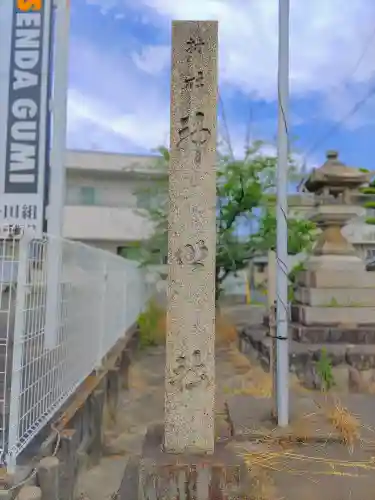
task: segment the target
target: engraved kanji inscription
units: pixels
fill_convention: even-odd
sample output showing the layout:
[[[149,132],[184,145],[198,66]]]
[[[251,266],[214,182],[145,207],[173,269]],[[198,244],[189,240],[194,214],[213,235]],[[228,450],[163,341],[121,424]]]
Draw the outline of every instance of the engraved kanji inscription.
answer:
[[[176,359],[175,366],[169,379],[169,384],[176,386],[179,390],[188,389],[188,390],[197,387],[204,382],[208,380],[206,367],[201,358],[201,353],[199,349],[194,350],[190,359],[183,355],[180,356]]]
[[[193,205],[190,210],[192,221],[195,225],[201,227],[203,224],[205,220],[205,212],[203,208],[201,206]]]
[[[208,252],[208,248],[203,240],[199,240],[199,241],[193,244],[189,244],[185,245],[176,252],[176,256],[177,260],[180,265],[185,265],[204,266],[204,260],[206,259]]]
[[[200,88],[204,87],[204,78],[203,71],[198,71],[196,76],[185,76],[183,80],[183,84],[182,89],[184,91],[188,90],[189,91],[194,89],[195,88]]]
[[[186,43],[186,51],[188,54],[192,54],[196,52],[200,54],[202,53],[202,48],[205,44],[201,37],[200,36],[192,37],[192,35]]]
[[[196,149],[194,158],[196,166],[195,165],[195,170],[196,172],[196,167],[200,165],[202,160],[202,153],[201,149]]]
[[[197,111],[193,117],[185,116],[180,119],[180,127],[178,131],[179,136],[179,140],[176,146],[179,146],[187,140],[190,139],[191,143],[197,147],[197,148],[201,148],[207,141],[211,135],[211,132],[209,128],[204,126],[204,112]]]

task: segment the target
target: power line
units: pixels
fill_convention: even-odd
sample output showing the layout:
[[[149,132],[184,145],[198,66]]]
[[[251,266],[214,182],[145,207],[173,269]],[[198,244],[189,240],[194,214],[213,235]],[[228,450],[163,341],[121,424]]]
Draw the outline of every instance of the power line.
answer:
[[[304,156],[305,156],[305,162],[309,156],[315,151],[318,146],[328,138],[346,121],[350,118],[361,109],[366,102],[375,94],[375,84],[366,95],[352,107],[350,111],[338,122],[335,123],[327,132],[327,133],[320,137],[307,152]]]
[[[231,157],[231,160],[234,161],[234,149],[233,151],[229,130],[228,123],[226,118],[226,114],[224,104],[221,93],[219,91],[218,95],[219,105],[221,109],[221,113],[223,126],[224,130],[224,137],[223,138],[226,143],[228,149]]]
[[[351,109],[340,121],[335,123],[328,131],[326,134],[322,135],[304,155],[304,161],[305,169],[308,157],[327,139],[333,135],[336,131],[336,130],[340,128],[342,124],[358,112],[363,106],[375,93],[375,84],[364,97],[354,105]],[[299,191],[307,178],[303,178],[297,188]]]
[[[320,137],[307,151],[304,155],[304,163],[303,170],[307,169],[306,168],[307,158],[315,151],[317,147],[335,132],[345,121],[356,113],[368,100],[375,92],[375,87],[370,90],[370,91],[361,101],[357,102],[347,115],[344,116],[340,121],[335,124],[329,129],[327,133]],[[371,46],[373,41],[375,37],[375,26],[367,40],[359,56],[350,73],[347,75],[346,80],[348,80],[355,75],[358,70],[368,51]],[[342,85],[338,85],[334,88],[338,88]],[[347,82],[343,87],[347,87]]]
[[[351,73],[351,74],[348,75],[347,80],[351,77],[356,73],[360,66],[367,53],[367,52],[372,45],[372,43],[375,37],[375,26],[374,28],[360,55]]]

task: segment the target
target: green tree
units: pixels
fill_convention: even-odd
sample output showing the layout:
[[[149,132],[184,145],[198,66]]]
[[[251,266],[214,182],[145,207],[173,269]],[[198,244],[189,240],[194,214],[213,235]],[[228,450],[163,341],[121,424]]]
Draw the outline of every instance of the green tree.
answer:
[[[372,212],[374,211],[375,207],[374,194],[375,196],[375,179],[372,179],[368,185],[362,188],[361,189],[361,190],[363,194],[367,195],[369,201],[365,202],[364,207],[365,208]],[[366,224],[373,225],[375,225],[375,217],[373,216],[368,216],[365,220]],[[366,172],[370,172],[366,169],[361,169],[359,170]]]
[[[297,219],[291,218],[287,220],[288,234],[288,253],[291,255],[296,255],[302,252],[308,252],[311,250],[316,238],[316,225],[311,221],[303,219]],[[276,250],[276,209],[273,207],[267,207],[260,221],[259,229],[253,238],[253,242],[260,251],[264,252],[270,250]]]
[[[217,166],[217,235],[216,262],[216,299],[218,300],[226,277],[230,274],[244,269],[255,255],[274,248],[276,240],[276,227],[275,206],[275,194],[277,156],[263,153],[264,142],[256,141],[246,151],[243,160],[235,160],[232,155],[218,155]],[[150,198],[158,198],[157,205],[148,209],[148,215],[155,228],[154,234],[141,248],[141,260],[144,265],[160,263],[167,255],[167,232],[168,228],[167,183],[158,186],[160,190],[156,192],[153,186],[142,193]],[[308,249],[313,240],[314,224],[304,220],[293,219],[288,222],[288,236],[289,252],[294,254]],[[238,238],[238,228],[240,223],[244,224],[258,220],[259,230],[245,238]],[[169,151],[165,148],[158,148],[161,155],[156,167],[166,169],[169,161]],[[289,179],[295,177],[298,173],[295,165],[291,159],[289,165]]]

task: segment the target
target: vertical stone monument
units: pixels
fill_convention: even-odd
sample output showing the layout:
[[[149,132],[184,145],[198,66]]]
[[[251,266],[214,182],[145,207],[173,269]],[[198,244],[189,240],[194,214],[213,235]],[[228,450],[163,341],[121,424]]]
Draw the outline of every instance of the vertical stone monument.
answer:
[[[174,500],[178,499],[211,500],[223,500],[239,490],[242,483],[247,476],[242,462],[225,443],[215,443],[214,422],[215,387],[215,288],[216,222],[216,146],[218,22],[204,22],[173,22],[172,32],[171,146],[169,172],[169,195],[170,199],[169,232],[168,319],[167,324],[165,388],[165,425],[150,426],[146,435],[141,459],[134,458],[128,463],[121,489],[121,500]]]
[[[217,99],[217,22],[173,22],[172,34],[171,129],[170,139],[169,196],[170,201],[168,242],[169,250],[168,303],[166,357],[165,426],[165,449],[169,452],[213,453],[214,447],[214,430],[215,362],[214,358],[215,336],[215,266],[216,244],[216,141]]]

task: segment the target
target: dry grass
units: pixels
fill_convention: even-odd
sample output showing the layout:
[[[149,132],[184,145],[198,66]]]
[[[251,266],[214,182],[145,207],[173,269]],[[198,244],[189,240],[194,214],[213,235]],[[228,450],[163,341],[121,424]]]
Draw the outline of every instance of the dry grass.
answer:
[[[316,483],[319,476],[333,476],[360,477],[360,472],[375,471],[375,463],[371,460],[353,462],[335,459],[329,456],[329,447],[322,447],[323,456],[310,456],[303,454],[303,443],[307,441],[316,428],[315,418],[318,414],[300,416],[293,424],[293,435],[297,435],[303,442],[294,450],[295,443],[291,440],[280,441],[276,436],[270,435],[257,445],[250,443],[248,449],[244,449],[244,444],[238,445],[243,448],[237,452],[244,460],[250,472],[251,482],[250,494],[247,498],[255,500],[273,500],[278,497],[274,481],[274,473],[281,473],[304,477],[308,482]],[[270,397],[272,393],[272,378],[269,373],[265,373],[260,366],[254,363],[232,346],[228,354],[231,362],[239,373],[240,371],[238,387],[231,389],[231,393],[240,394],[247,394],[257,397]],[[343,406],[337,397],[326,395],[323,405],[318,411],[327,418],[342,437],[342,442],[352,451],[356,442],[360,442],[360,421]],[[300,392],[310,392],[303,388],[297,379],[291,379],[291,388]]]
[[[129,368],[129,386],[132,390],[143,391],[147,390],[149,386],[144,374],[142,371],[140,366],[135,363],[136,364],[131,364]]]
[[[251,480],[249,488],[250,493],[248,497],[251,500],[275,500],[278,498],[276,488],[273,480],[269,473],[265,470],[261,468],[256,466],[252,466],[251,475]]]
[[[298,453],[298,448],[290,446],[280,446],[272,443],[268,445],[255,446],[253,450],[245,448],[247,446],[238,447],[237,453],[242,456],[246,464],[250,470],[254,469],[263,470],[270,472],[284,472],[295,475],[311,477],[314,475],[332,475],[349,476],[353,475],[355,469],[360,469],[368,471],[375,471],[375,465],[373,461],[352,461],[331,458],[327,456],[312,456]],[[322,465],[314,471],[312,465]],[[292,463],[295,465],[291,468]]]
[[[301,476],[311,483],[318,484],[318,476],[334,476],[360,478],[362,473],[375,473],[375,464],[373,459],[352,462],[345,459],[336,459],[329,456],[329,448],[326,444],[321,447],[324,456],[311,456],[300,452],[301,446],[297,447],[289,441],[281,442],[270,434],[259,444],[250,443],[246,445],[242,443],[237,445],[237,452],[244,460],[249,470],[255,489],[250,498],[256,500],[274,500],[276,496],[276,489],[272,473],[290,474],[292,476]],[[360,442],[360,421],[343,406],[337,396],[326,396],[320,410],[324,412],[326,416],[332,424],[341,434],[343,443],[352,451],[356,442]],[[293,430],[300,436],[309,433],[309,415],[297,420],[293,426]]]
[[[238,443],[232,446],[232,447],[237,455],[241,456],[249,473],[249,479],[247,489],[248,490],[243,497],[250,500],[275,500],[278,498],[276,488],[271,473],[274,469],[272,462],[272,454],[271,449],[267,443],[259,443],[249,442],[247,443]]]
[[[218,312],[216,316],[216,336],[215,338],[217,346],[228,346],[237,340],[237,331],[235,325],[222,313]]]
[[[233,366],[242,371],[242,375],[238,382],[238,387],[225,390],[233,394],[250,395],[255,397],[268,398],[272,397],[273,384],[271,375],[263,371],[261,367],[256,365],[254,367],[249,360],[235,348],[232,347],[229,354]],[[337,397],[328,397],[328,394],[324,400],[324,404],[322,409],[328,419],[341,435],[343,443],[352,449],[354,445],[360,438],[360,421],[345,408]],[[300,436],[305,434],[303,433],[311,434],[311,426],[314,419],[314,415],[300,417],[293,425],[293,430]],[[300,392],[310,392],[301,386],[299,382],[292,378],[291,388]]]
[[[272,398],[272,381],[271,377],[260,369],[255,368],[243,378],[243,383],[241,387],[236,388],[232,390],[232,394],[241,395],[247,395],[256,397],[261,398]]]
[[[333,396],[329,397],[327,394],[324,401],[323,408],[328,419],[341,435],[343,443],[351,450],[353,450],[355,443],[360,440],[360,429],[361,425],[360,421],[343,406],[337,396]]]
[[[230,320],[225,315],[218,313],[216,317],[216,345],[221,347],[228,346],[237,340],[237,333],[236,328]],[[158,323],[156,329],[150,335],[153,341],[156,345],[161,345],[165,342],[167,326],[167,313],[165,309],[155,307],[153,313],[158,315]]]
[[[229,359],[235,369],[240,370],[246,370],[246,371],[250,370],[251,366],[252,366],[249,359],[236,348],[235,345],[231,345],[229,350],[228,351]]]
[[[242,395],[249,395],[262,398],[268,398],[272,396],[272,378],[270,374],[265,372],[260,366],[252,364],[246,356],[239,352],[235,346],[231,345],[228,351],[229,360],[237,372],[238,376],[234,378],[235,387],[227,387],[223,389],[227,393]]]
[[[249,489],[250,493],[246,498],[253,500],[271,500],[280,499],[277,488],[279,474],[290,475],[290,480],[283,481],[284,487],[289,481],[292,487],[293,477],[302,477],[306,483],[306,494],[308,499],[313,490],[317,494],[316,488],[319,484],[319,477],[330,476],[355,478],[360,479],[362,475],[372,475],[375,471],[375,464],[373,459],[361,461],[351,461],[344,459],[335,459],[329,456],[329,448],[322,446],[321,451],[325,456],[310,455],[301,453],[301,446],[297,447],[288,443],[276,443],[271,438],[261,443],[237,443],[234,447],[236,452],[244,461],[249,471],[251,483]],[[307,487],[307,483],[311,484],[311,488]]]

